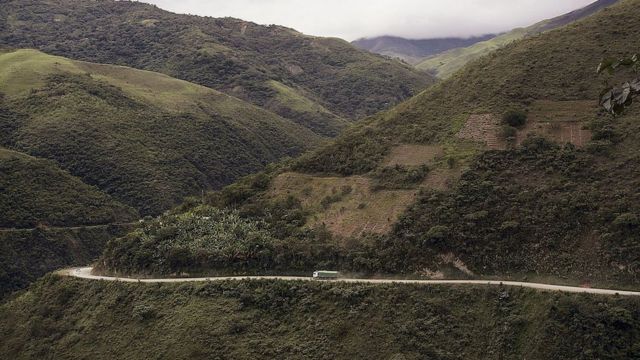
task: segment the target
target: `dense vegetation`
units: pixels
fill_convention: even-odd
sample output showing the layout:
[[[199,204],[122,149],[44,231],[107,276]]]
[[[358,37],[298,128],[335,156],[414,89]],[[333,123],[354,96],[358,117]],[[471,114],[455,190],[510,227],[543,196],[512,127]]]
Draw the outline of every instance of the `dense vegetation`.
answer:
[[[313,133],[281,117],[212,90],[157,74],[130,69],[76,62],[31,51],[23,50],[0,55],[6,81],[0,84],[0,89],[8,93],[4,101],[5,116],[0,116],[0,128],[7,130],[0,135],[1,144],[34,156],[53,160],[70,173],[146,215],[159,213],[182,201],[185,196],[198,194],[203,190],[219,188],[280,158],[293,155],[317,143],[318,139]],[[29,184],[19,184],[26,192]]]
[[[146,222],[137,230],[120,239],[110,242],[105,250],[104,262],[99,265],[107,269],[117,269],[124,272],[131,272],[155,274],[160,273],[165,274],[184,271],[195,271],[199,269],[229,271],[247,268],[267,268],[271,265],[267,262],[273,250],[270,248],[274,241],[264,224],[240,218],[237,213],[205,207],[199,207],[186,213],[166,216],[159,221]]]
[[[27,228],[34,227],[39,224],[54,226],[71,226],[105,224],[120,222],[128,222],[138,218],[136,211],[129,207],[123,205],[97,189],[83,183],[78,179],[61,170],[52,162],[48,160],[37,159],[26,155],[0,148],[0,219],[0,228]]]
[[[277,26],[263,26],[231,18],[219,19],[169,13],[151,5],[126,1],[34,1],[14,0],[3,3],[0,16],[5,28],[0,34],[0,43],[18,47],[34,47],[49,53],[101,63],[119,64],[160,72],[225,92],[268,108],[312,128],[318,123],[327,122],[327,127],[314,129],[325,135],[335,135],[346,123],[341,117],[354,120],[386,108],[415,94],[432,82],[431,77],[406,65],[357,49],[343,40],[305,36],[291,29]],[[305,110],[292,105],[292,97],[305,99],[309,105]],[[290,96],[282,92],[282,86],[286,86],[294,93]],[[273,81],[281,84],[274,88]]]
[[[106,243],[113,238],[122,236],[133,229],[133,225],[107,225],[66,228],[55,228],[39,227],[34,229],[16,230],[0,230],[0,299],[17,290],[25,288],[31,283],[49,272],[70,266],[81,266],[95,260],[102,252]]]
[[[479,158],[463,176],[456,190],[448,194],[431,192],[424,193],[395,228],[392,244],[399,249],[403,247],[415,270],[435,264],[440,254],[455,253],[474,273],[491,274],[543,274],[589,282],[593,281],[634,284],[640,275],[639,229],[640,195],[637,190],[640,183],[636,175],[640,164],[636,154],[633,160],[611,160],[604,166],[600,163],[603,159],[594,157],[571,146],[558,146],[540,138],[530,140],[517,150],[486,153]]]
[[[221,358],[248,359],[276,358],[291,359],[345,359],[360,358],[383,359],[630,359],[640,357],[640,304],[636,298],[626,298],[544,293],[525,289],[496,287],[486,288],[424,287],[401,285],[369,285],[322,283],[294,283],[263,281],[152,285],[94,282],[48,275],[25,293],[0,306],[0,352],[15,359],[43,357],[113,359],[150,358],[199,359]]]

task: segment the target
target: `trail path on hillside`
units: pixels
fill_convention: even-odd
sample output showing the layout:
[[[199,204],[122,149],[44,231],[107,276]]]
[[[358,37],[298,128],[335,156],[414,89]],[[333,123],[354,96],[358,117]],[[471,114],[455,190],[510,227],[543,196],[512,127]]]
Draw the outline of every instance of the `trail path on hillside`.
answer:
[[[106,228],[112,226],[118,227],[131,226],[138,224],[138,222],[132,222],[130,223],[113,223],[107,224],[85,225],[61,226],[49,226],[26,228],[0,228],[0,232],[28,232],[33,231],[38,229],[47,230],[80,230],[89,229]]]
[[[408,280],[386,279],[355,279],[343,278],[332,280],[316,280],[310,277],[278,276],[238,276],[216,277],[192,278],[172,278],[150,279],[142,279],[122,277],[114,277],[95,275],[92,274],[93,267],[81,267],[62,270],[59,273],[64,275],[83,279],[96,280],[138,283],[171,283],[194,282],[221,281],[260,280],[305,281],[315,281],[370,284],[404,284],[427,285],[464,285],[487,286],[500,286],[519,287],[535,289],[545,291],[594,294],[599,295],[640,296],[640,292],[577,287],[513,281],[485,280]]]

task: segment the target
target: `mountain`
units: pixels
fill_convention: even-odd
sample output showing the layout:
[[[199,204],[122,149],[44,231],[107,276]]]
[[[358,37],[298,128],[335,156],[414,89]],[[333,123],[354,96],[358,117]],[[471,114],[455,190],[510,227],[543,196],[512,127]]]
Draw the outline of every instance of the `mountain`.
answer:
[[[318,143],[321,138],[302,126],[238,99],[204,87],[155,73],[118,66],[89,63],[48,55],[35,50],[17,50],[0,54],[0,92],[4,93],[3,107],[9,109],[0,126],[4,129],[0,144],[30,155],[53,160],[64,169],[88,184],[95,186],[119,201],[135,208],[143,215],[157,214],[181,202],[184,197],[207,189],[218,188],[285,156],[292,156]]]
[[[559,29],[517,41],[470,64],[455,75],[394,108],[358,123],[333,142],[294,161],[242,180],[203,199],[193,201],[121,239],[112,241],[101,262],[109,272],[139,273],[208,272],[310,271],[321,267],[351,272],[402,274],[429,277],[472,277],[495,276],[534,280],[541,277],[569,283],[632,286],[638,281],[639,205],[640,108],[632,105],[623,116],[614,117],[599,108],[598,101],[606,81],[614,84],[637,76],[629,69],[605,79],[594,72],[603,56],[626,57],[640,47],[635,19],[640,13],[638,0],[627,0],[595,15]],[[217,251],[229,244],[229,238],[208,232],[205,217],[220,226],[239,227],[235,234],[253,233],[257,236],[241,236],[246,242],[232,243],[227,252]],[[163,249],[164,255],[154,257],[147,247]],[[142,264],[130,260],[148,257]]]
[[[60,169],[53,161],[36,158],[0,147],[0,188],[4,191],[0,195],[0,213],[4,214],[0,220],[0,228],[32,228],[38,225],[57,226],[88,226],[131,221],[138,218],[137,212],[130,207],[124,205],[98,189],[84,183],[79,179]]]
[[[491,39],[476,43],[470,46],[452,49],[423,60],[416,64],[417,68],[434,74],[440,78],[447,78],[470,62],[520,39],[536,35],[546,31],[553,30],[592,15],[601,10],[618,2],[618,0],[599,0],[587,6],[564,15],[537,23],[529,27],[515,29],[507,33],[499,35]]]
[[[458,48],[467,47],[477,43],[489,40],[495,37],[495,33],[477,37],[461,38],[452,37],[448,38],[414,39],[408,39],[400,37],[390,36],[384,36],[369,38],[364,38],[353,41],[352,44],[361,49],[393,58],[398,58],[411,64],[417,64],[427,57],[441,53],[451,49]]]
[[[387,108],[417,93],[433,82],[433,78],[406,65],[357,49],[343,40],[307,36],[290,29],[278,26],[263,26],[232,18],[213,18],[174,14],[144,3],[110,0],[102,1],[76,0],[36,1],[13,0],[4,3],[0,12],[0,44],[21,48],[35,48],[48,53],[91,62],[123,65],[162,73],[224,92],[279,114],[325,136],[334,136],[352,121]]]
[[[137,212],[96,188],[88,185],[60,168],[54,161],[36,158],[28,155],[0,147],[0,223],[0,298],[15,290],[22,288],[50,271],[73,264],[85,264],[99,256],[106,242],[112,238],[125,235],[132,227],[124,225],[140,218]]]
[[[324,139],[304,127],[268,111],[214,90],[156,73],[117,66],[76,61],[31,50],[3,50],[0,55],[0,189],[0,247],[3,254],[0,258],[0,295],[10,290],[22,287],[48,272],[72,264],[85,264],[99,256],[110,237],[125,235],[131,228],[128,224],[146,215],[156,215],[182,202],[184,197],[221,187],[284,157],[295,155],[320,143]]]
[[[336,139],[294,160],[278,163],[217,191],[188,198],[182,205],[154,219],[146,218],[125,235],[110,240],[97,264],[102,271],[141,277],[148,274],[310,274],[310,270],[333,269],[357,276],[404,278],[512,279],[623,289],[638,289],[640,250],[640,106],[630,102],[623,113],[613,116],[598,105],[602,90],[639,76],[630,68],[599,76],[596,70],[603,57],[624,58],[640,49],[640,0],[622,0],[608,9],[556,30],[516,41],[471,63],[457,73],[398,106],[357,123]],[[541,291],[507,286],[372,284],[312,281],[251,280],[153,284],[94,281],[51,274],[0,302],[0,352],[12,358],[217,358],[550,359],[639,359],[640,303],[633,297]],[[48,110],[49,128],[81,104],[88,119],[100,114],[99,123],[112,124],[120,111],[127,120],[115,121],[115,130],[135,125],[159,111],[182,111],[180,103],[196,113],[191,116],[208,123],[188,93],[210,90],[152,73],[150,81],[128,85],[114,74],[126,74],[126,79],[146,78],[147,72],[53,58],[31,50],[17,55],[35,55],[57,71],[34,87],[17,85],[51,71],[17,71],[0,113],[4,146],[36,158],[29,150],[48,143],[53,136],[26,143],[31,137],[12,135],[50,101],[58,106]],[[13,243],[21,252],[43,242],[44,229],[29,229],[24,238],[1,237],[0,246]],[[88,258],[94,253],[72,246],[86,234],[74,234],[53,250]],[[63,157],[43,164],[61,167],[65,177],[91,184]],[[118,202],[128,190],[98,186],[80,191],[102,191]],[[93,122],[85,121],[81,127],[65,121],[71,143]],[[157,140],[173,149],[174,132]],[[160,78],[185,91],[164,90]],[[134,185],[139,181],[135,166],[127,166]],[[11,66],[34,66],[32,61],[20,60]],[[36,251],[37,264],[51,253]],[[0,248],[0,260],[15,256]],[[191,145],[194,130],[182,141]],[[241,101],[216,94],[234,104]],[[149,164],[134,157],[138,167]]]

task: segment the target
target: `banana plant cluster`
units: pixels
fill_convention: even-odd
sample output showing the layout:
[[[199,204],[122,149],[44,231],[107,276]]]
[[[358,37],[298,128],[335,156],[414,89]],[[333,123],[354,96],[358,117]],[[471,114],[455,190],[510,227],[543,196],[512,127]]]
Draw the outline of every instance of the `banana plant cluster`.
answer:
[[[625,108],[631,105],[634,97],[640,93],[640,76],[634,79],[626,82],[620,86],[608,88],[602,92],[600,99],[600,104],[608,112],[615,116],[620,115],[624,112]],[[612,74],[619,68],[631,68],[637,74],[640,69],[639,55],[636,54],[628,58],[616,59],[604,59],[599,65],[597,71],[599,75],[605,72]]]

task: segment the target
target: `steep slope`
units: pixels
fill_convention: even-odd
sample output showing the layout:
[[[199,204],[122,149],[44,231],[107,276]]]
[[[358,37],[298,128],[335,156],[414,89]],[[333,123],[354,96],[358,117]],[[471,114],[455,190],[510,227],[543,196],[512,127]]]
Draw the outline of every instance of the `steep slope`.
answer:
[[[324,135],[334,135],[345,126],[348,120],[354,120],[386,108],[415,94],[432,82],[432,78],[410,67],[358,49],[339,39],[309,37],[290,29],[277,26],[263,26],[231,18],[217,19],[169,13],[154,6],[128,1],[34,1],[14,0],[3,3],[0,16],[5,27],[0,33],[0,43],[17,47],[34,47],[50,53],[93,62],[125,65],[163,73],[228,93],[277,112]],[[309,107],[292,106],[286,98],[290,92],[314,105]]]
[[[515,41],[561,27],[589,16],[603,9],[616,3],[619,0],[598,0],[592,4],[564,15],[537,23],[529,27],[516,29],[504,34],[499,35],[486,41],[479,42],[470,46],[453,49],[418,62],[416,68],[435,74],[438,78],[448,78],[468,63],[483,56],[495,50],[503,47]]]
[[[27,287],[32,283],[46,274],[64,267],[84,265],[98,258],[108,241],[125,235],[135,229],[135,224],[109,224],[105,225],[58,227],[50,227],[42,226],[32,229],[0,229],[0,299],[4,299],[13,292]]]
[[[457,38],[453,37],[449,38],[413,39],[391,36],[384,36],[369,38],[364,38],[353,41],[352,44],[358,48],[382,55],[403,60],[411,64],[417,64],[424,60],[424,58],[442,53],[451,49],[468,47],[479,42],[487,41],[495,37],[495,34],[488,34],[483,36],[464,38]]]
[[[60,169],[53,161],[36,158],[0,147],[0,298],[13,291],[25,287],[31,282],[49,272],[65,266],[85,264],[99,256],[106,242],[112,238],[125,235],[133,227],[123,224],[136,221],[139,217],[135,210],[115,200],[95,187],[87,185],[67,172]]]
[[[470,64],[463,71],[391,110],[370,118],[328,145],[293,162],[257,176],[250,177],[204,199],[207,206],[237,208],[241,216],[264,221],[270,236],[264,252],[247,253],[237,259],[238,268],[247,271],[328,268],[371,273],[398,273],[432,277],[451,276],[477,277],[496,275],[521,278],[543,277],[576,284],[600,283],[633,286],[638,282],[640,195],[638,191],[640,164],[640,108],[634,105],[622,116],[615,118],[597,107],[599,96],[607,80],[613,85],[634,75],[630,70],[604,79],[594,72],[603,55],[621,58],[640,49],[639,26],[632,20],[640,15],[639,0],[626,0],[600,13],[563,28],[519,41]],[[171,230],[171,219],[160,218],[145,234],[145,241],[168,243],[179,240],[180,227]],[[143,242],[126,238],[112,242],[114,253],[144,254]],[[514,111],[525,116],[527,122],[518,128],[504,125],[501,117]],[[176,211],[196,222],[199,216],[195,200]],[[206,232],[192,235],[194,255],[201,247]],[[144,264],[136,264],[124,270],[134,273],[143,269]]]
[[[542,274],[587,282],[596,281],[637,282],[638,236],[638,190],[640,109],[634,106],[623,117],[613,118],[596,107],[600,93],[606,85],[594,72],[603,55],[615,57],[628,55],[640,47],[640,39],[635,35],[640,29],[632,20],[640,14],[638,1],[628,0],[572,25],[515,43],[475,62],[451,78],[340,138],[336,142],[301,161],[298,170],[348,175],[372,172],[402,143],[419,143],[442,147],[447,167],[462,166],[463,174],[455,186],[443,192],[429,186],[395,226],[388,241],[382,241],[378,246],[386,246],[387,256],[373,256],[378,266],[392,272],[410,267],[413,271],[457,265],[459,271],[477,274]],[[515,149],[502,144],[500,118],[509,109],[521,109],[528,112],[528,125],[515,132]],[[613,84],[634,76],[631,72],[622,72],[608,80]],[[468,143],[479,145],[472,153],[464,150]],[[399,257],[403,262],[391,263]]]
[[[126,359],[141,358],[203,359],[223,357],[238,359],[347,359],[360,358],[383,359],[548,359],[630,359],[639,357],[640,319],[638,299],[541,293],[523,289],[491,288],[421,287],[402,285],[381,286],[325,283],[290,283],[263,281],[197,284],[169,284],[155,285],[94,282],[48,276],[25,293],[0,306],[0,352],[12,358]]]
[[[0,228],[32,228],[39,224],[55,226],[73,226],[106,224],[118,222],[126,222],[137,219],[136,211],[122,204],[95,188],[84,184],[80,180],[61,170],[51,161],[38,159],[6,149],[0,148],[0,215]]]
[[[294,155],[318,143],[319,138],[310,131],[285,119],[242,101],[207,88],[159,74],[127,68],[81,62],[48,55],[34,50],[19,50],[0,54],[0,91],[6,94],[3,107],[7,109],[0,125],[4,130],[1,140],[4,145],[31,155],[54,160],[73,175],[109,194],[120,201],[137,209],[143,214],[156,214],[173,206],[185,197],[207,189],[218,188],[285,156]]]

